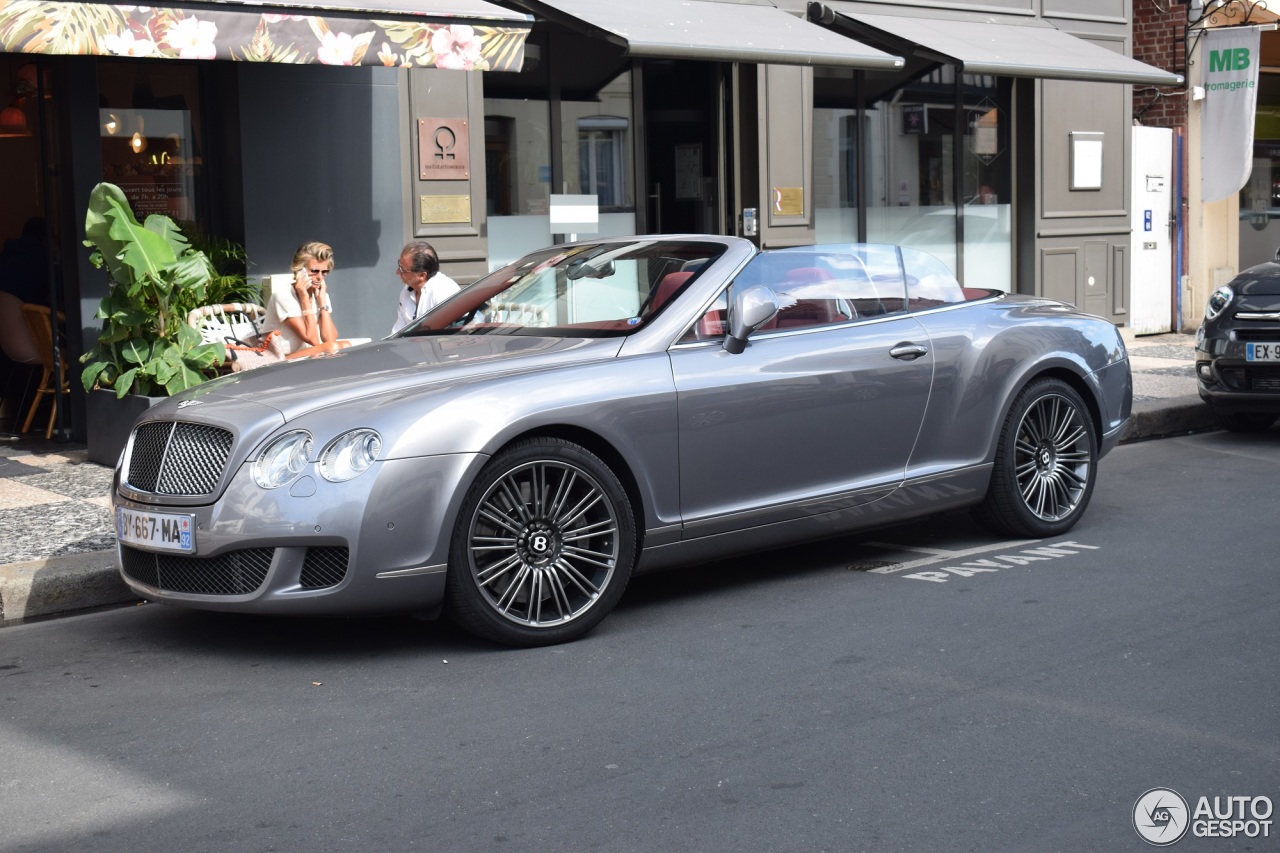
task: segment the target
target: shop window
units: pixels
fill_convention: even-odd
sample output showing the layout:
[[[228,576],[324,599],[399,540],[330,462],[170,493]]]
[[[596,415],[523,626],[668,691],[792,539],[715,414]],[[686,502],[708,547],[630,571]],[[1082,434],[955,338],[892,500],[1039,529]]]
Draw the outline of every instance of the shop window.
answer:
[[[578,120],[578,153],[580,189],[582,193],[596,196],[601,209],[624,208],[626,199],[625,169],[627,144],[627,119],[610,116],[591,116]]]
[[[973,75],[963,75],[961,92],[964,128],[962,152],[963,174],[963,280],[968,287],[992,288],[1008,292],[1012,290],[1012,156],[1010,138],[1012,79]]]
[[[104,180],[120,186],[140,219],[157,212],[185,222],[198,219],[203,205],[201,123],[198,70],[195,66],[171,63],[105,62],[99,63],[99,124]]]
[[[486,76],[485,123],[487,221],[490,270],[496,269],[553,241],[549,214],[550,194],[596,194],[600,208],[598,235],[613,236],[635,233],[633,158],[630,124],[632,93],[630,69],[608,78],[602,85],[594,82],[579,89],[561,87],[562,99],[557,103],[545,98],[550,82],[543,38],[536,33],[526,45],[526,65],[520,73]],[[553,137],[552,110],[559,111],[559,138]],[[553,166],[557,176],[553,185]]]
[[[856,72],[833,69],[815,69],[814,136],[814,188],[816,239],[821,243],[856,241],[901,245],[933,254],[969,286],[1007,290],[1012,289],[1012,161],[1010,115],[1013,81],[1007,78],[958,74],[954,67],[945,65],[921,72]]]
[[[1257,98],[1254,128],[1253,163],[1251,173],[1239,196],[1239,269],[1244,269],[1273,259],[1280,241],[1280,79],[1271,74],[1261,74],[1257,84]]]
[[[867,241],[895,244],[921,249],[941,259],[954,272],[958,271],[954,168],[955,146],[955,76],[953,68],[944,66],[906,84],[883,92],[866,111],[867,167]]]

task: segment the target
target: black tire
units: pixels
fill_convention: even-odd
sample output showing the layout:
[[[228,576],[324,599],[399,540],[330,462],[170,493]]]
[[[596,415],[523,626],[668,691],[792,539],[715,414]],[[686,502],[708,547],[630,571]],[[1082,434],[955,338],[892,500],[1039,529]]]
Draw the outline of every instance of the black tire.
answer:
[[[636,556],[636,525],[630,500],[616,475],[599,458],[581,446],[556,438],[535,438],[517,443],[499,453],[484,467],[464,499],[452,535],[445,604],[455,622],[473,634],[508,645],[524,647],[554,644],[576,639],[595,627],[615,607],[630,577]]]
[[[1032,382],[1018,395],[1002,427],[987,495],[976,510],[978,521],[996,532],[1030,538],[1043,538],[1066,533],[1084,514],[1097,478],[1097,441],[1095,427],[1085,402],[1073,388],[1059,379],[1046,378]]]
[[[1232,411],[1213,407],[1211,410],[1216,421],[1222,429],[1234,432],[1259,432],[1268,430],[1276,421],[1277,415],[1273,413]]]

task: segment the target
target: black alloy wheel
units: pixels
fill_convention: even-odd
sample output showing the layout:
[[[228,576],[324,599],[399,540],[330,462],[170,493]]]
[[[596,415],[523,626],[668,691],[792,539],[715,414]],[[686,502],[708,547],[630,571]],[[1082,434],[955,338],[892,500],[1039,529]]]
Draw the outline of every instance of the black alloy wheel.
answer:
[[[997,532],[1032,538],[1042,538],[1065,533],[1081,518],[1088,503],[1097,477],[1097,442],[1095,426],[1083,399],[1070,385],[1058,379],[1046,378],[1033,381],[1018,395],[1002,427],[988,491],[976,514],[981,523]]]
[[[597,625],[617,603],[629,579],[636,555],[636,526],[630,501],[619,479],[601,459],[577,444],[554,438],[535,438],[518,443],[497,454],[485,467],[466,495],[453,533],[446,596],[451,615],[458,624],[477,635],[512,646],[548,645],[575,639]]]

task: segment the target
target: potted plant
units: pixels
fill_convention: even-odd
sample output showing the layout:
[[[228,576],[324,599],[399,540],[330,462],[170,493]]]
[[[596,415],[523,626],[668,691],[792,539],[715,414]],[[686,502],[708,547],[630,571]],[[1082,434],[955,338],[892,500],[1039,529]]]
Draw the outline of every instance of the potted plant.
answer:
[[[184,321],[191,308],[232,297],[253,299],[241,274],[218,270],[205,252],[195,248],[176,222],[164,215],[152,214],[139,224],[121,188],[109,183],[100,183],[92,191],[85,223],[86,245],[92,248],[91,263],[108,271],[110,286],[95,316],[104,324],[96,345],[81,357],[83,385],[88,394],[90,460],[114,465],[136,417],[158,398],[171,395],[215,376],[226,357],[223,343],[204,343],[199,333]],[[226,241],[208,241],[228,262],[243,261],[243,250]]]

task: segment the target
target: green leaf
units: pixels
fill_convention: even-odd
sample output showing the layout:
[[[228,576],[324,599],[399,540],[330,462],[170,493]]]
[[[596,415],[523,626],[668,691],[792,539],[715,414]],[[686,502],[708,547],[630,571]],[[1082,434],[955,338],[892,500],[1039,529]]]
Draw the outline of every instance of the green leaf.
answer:
[[[221,343],[212,343],[210,344],[203,344],[194,348],[185,354],[183,360],[190,367],[202,373],[225,361],[226,353],[225,346]]]
[[[177,224],[168,216],[160,214],[152,214],[147,217],[143,227],[163,238],[169,245],[176,257],[180,255],[188,248],[189,243]]]
[[[99,379],[110,365],[108,362],[99,360],[91,363],[82,371],[81,380],[85,391],[89,391],[93,390],[95,386],[99,384]]]
[[[200,384],[206,380],[204,376],[184,365],[165,386],[166,391],[170,396],[190,387]]]
[[[152,344],[142,339],[132,339],[122,346],[121,351],[121,355],[124,361],[137,365],[144,365],[152,355]]]
[[[124,371],[116,380],[115,386],[118,398],[122,398],[132,391],[135,379],[138,373],[138,369],[134,368]]]
[[[183,322],[179,325],[176,336],[178,344],[185,349],[189,349],[200,346],[203,342],[203,338],[197,330]]]

